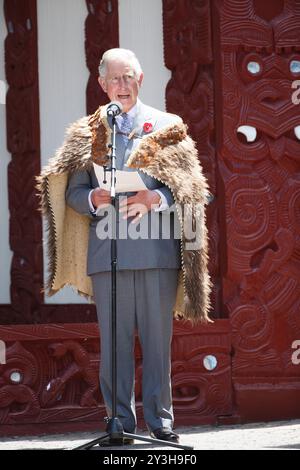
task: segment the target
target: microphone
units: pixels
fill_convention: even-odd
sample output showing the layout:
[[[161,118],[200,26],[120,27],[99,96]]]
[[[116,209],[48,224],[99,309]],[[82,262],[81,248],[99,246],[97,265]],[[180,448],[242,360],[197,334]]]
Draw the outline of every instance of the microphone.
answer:
[[[121,103],[117,101],[112,101],[107,107],[107,116],[113,117],[117,116],[122,113],[123,109],[123,107]]]

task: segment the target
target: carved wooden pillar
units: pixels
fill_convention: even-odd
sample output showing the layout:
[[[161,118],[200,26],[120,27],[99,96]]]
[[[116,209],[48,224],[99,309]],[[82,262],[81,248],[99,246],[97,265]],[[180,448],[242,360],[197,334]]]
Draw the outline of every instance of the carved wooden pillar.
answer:
[[[219,229],[220,223],[218,214],[219,210],[216,154],[215,150],[214,97],[214,69],[212,49],[211,2],[207,0],[196,1],[184,0],[163,0],[164,46],[165,64],[173,73],[166,90],[166,102],[168,111],[180,115],[189,127],[189,133],[196,142],[199,154],[199,158],[209,182],[210,190],[213,197],[208,207],[207,218],[209,237],[210,262],[209,267],[213,285],[211,317],[219,318],[223,316],[221,300],[221,284],[219,248],[220,240]],[[190,423],[215,422],[219,416],[232,414],[231,380],[231,346],[228,320],[219,320],[213,325],[193,327],[175,322],[172,350],[173,391],[176,422],[185,423],[187,418]]]
[[[214,124],[214,91],[211,16],[211,6],[208,0],[193,2],[186,0],[179,0],[175,2],[171,0],[163,0],[164,47],[166,67],[171,70],[172,76],[167,86],[166,93],[166,103],[168,111],[180,115],[189,127],[189,133],[196,142],[199,154],[199,159],[203,167],[208,180],[212,199],[207,210],[207,220],[209,235],[209,247],[210,259],[209,268],[213,285],[213,289],[211,298],[213,306],[211,316],[218,318],[223,316],[221,302],[221,290],[219,252],[219,233],[215,147]]]
[[[98,83],[98,68],[101,57],[106,50],[119,46],[118,0],[86,0],[87,7],[89,13],[85,25],[86,38],[85,42],[86,58],[87,66],[90,72],[90,76],[88,81],[86,93],[87,101],[87,113],[91,114],[97,109],[99,105],[107,103],[108,99],[105,93],[103,92]]]
[[[10,219],[10,247],[13,252],[11,271],[11,298],[10,323],[33,323],[39,320],[40,305],[43,301],[43,296],[41,292],[43,281],[42,226],[35,192],[35,177],[40,171],[40,139],[37,41],[37,21],[36,0],[25,0],[21,2],[14,0],[4,0],[4,11],[8,32],[5,42],[5,59],[6,77],[9,88],[7,94],[7,145],[12,157],[8,167],[8,184]]]
[[[227,271],[224,275],[224,300],[230,317],[233,334],[233,379],[238,410],[243,418],[252,419],[286,418],[299,416],[300,387],[299,382],[299,368],[292,364],[292,342],[300,338],[299,308],[300,304],[300,251],[299,208],[300,200],[299,159],[300,151],[299,130],[300,126],[299,109],[292,101],[292,81],[300,78],[300,3],[293,0],[270,2],[226,0],[215,3],[214,17],[219,29],[220,42],[215,51],[215,59],[221,64],[218,90],[219,118],[222,122],[218,145],[219,149],[218,155],[220,174],[225,191]]]

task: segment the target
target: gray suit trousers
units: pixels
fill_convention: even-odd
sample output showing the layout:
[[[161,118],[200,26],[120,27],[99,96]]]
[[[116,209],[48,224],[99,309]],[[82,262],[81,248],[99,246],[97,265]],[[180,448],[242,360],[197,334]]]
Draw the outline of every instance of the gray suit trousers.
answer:
[[[170,358],[173,320],[172,310],[174,305],[176,294],[178,269],[147,269],[145,270],[122,270],[117,272],[117,414],[127,432],[133,432],[136,427],[136,420],[134,390],[135,367],[134,360],[134,346],[135,332],[137,328],[143,355],[143,374],[142,387],[144,418],[150,431],[162,427],[172,428],[173,422],[173,416],[171,386],[171,363]],[[109,272],[103,272],[92,275],[93,287],[100,329],[101,345],[100,384],[108,415],[111,416],[112,401],[111,380],[111,276]]]

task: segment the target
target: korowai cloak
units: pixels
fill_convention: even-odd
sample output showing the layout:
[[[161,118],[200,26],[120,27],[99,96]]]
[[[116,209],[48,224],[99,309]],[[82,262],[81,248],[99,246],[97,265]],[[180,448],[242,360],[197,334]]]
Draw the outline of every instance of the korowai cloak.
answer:
[[[200,165],[195,144],[187,134],[187,128],[183,121],[161,129],[144,137],[138,146],[131,154],[127,163],[129,167],[138,169],[159,180],[171,190],[177,207],[182,228],[181,247],[182,268],[179,277],[177,297],[174,309],[175,316],[192,321],[192,323],[209,321],[210,297],[211,283],[208,271],[208,241],[205,212],[209,196],[208,186]],[[91,169],[94,162],[101,165],[106,163],[111,131],[106,118],[105,107],[100,107],[94,114],[80,119],[69,127],[64,143],[40,174],[37,186],[41,200],[41,209],[46,218],[48,233],[49,276],[45,288],[49,297],[66,285],[72,285],[78,293],[92,299],[93,295],[91,278],[86,274],[88,237],[90,218],[76,212],[66,204],[65,195],[69,173],[73,171]],[[183,226],[183,220],[187,220],[196,230],[198,242],[196,248],[190,249],[191,241],[187,240]]]

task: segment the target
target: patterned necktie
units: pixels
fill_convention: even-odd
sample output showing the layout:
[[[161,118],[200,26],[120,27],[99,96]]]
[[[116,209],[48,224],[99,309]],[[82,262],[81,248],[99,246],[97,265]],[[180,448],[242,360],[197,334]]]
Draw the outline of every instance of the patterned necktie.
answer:
[[[122,114],[123,120],[120,127],[120,131],[122,132],[121,136],[123,140],[125,145],[127,145],[129,138],[128,140],[128,136],[131,130],[132,126],[131,120],[127,113],[124,113]]]

